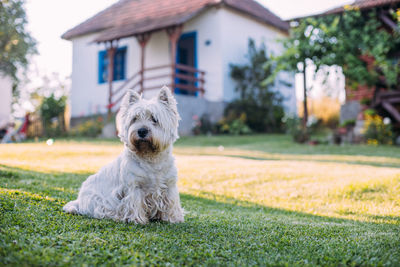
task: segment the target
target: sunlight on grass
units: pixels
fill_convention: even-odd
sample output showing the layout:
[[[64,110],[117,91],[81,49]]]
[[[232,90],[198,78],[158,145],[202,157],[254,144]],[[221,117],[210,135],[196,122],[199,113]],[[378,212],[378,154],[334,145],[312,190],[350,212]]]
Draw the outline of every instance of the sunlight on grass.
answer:
[[[400,213],[400,168],[386,167],[381,166],[400,166],[400,159],[380,156],[349,155],[320,155],[284,154],[227,148],[222,151],[215,147],[185,147],[177,146],[175,150],[179,172],[179,186],[182,193],[222,200],[234,199],[270,207],[318,215],[354,219],[364,221],[399,223]],[[52,146],[41,144],[26,144],[0,146],[0,164],[43,173],[64,173],[87,174],[93,173],[116,157],[122,151],[122,145],[117,143],[104,143],[100,144],[80,142],[57,142]],[[77,193],[78,182],[71,188],[65,188],[60,184],[53,184],[53,191]]]
[[[400,217],[400,173],[398,169],[336,163],[305,162],[299,161],[257,161],[245,159],[236,159],[212,156],[180,156],[177,161],[180,172],[180,187],[181,191],[198,196],[202,196],[206,193],[212,193],[221,197],[233,198],[271,207],[304,212],[317,215],[348,218],[362,220],[372,220],[373,216],[388,217]],[[388,190],[376,191],[377,185]],[[396,223],[393,219],[384,220]],[[349,193],[350,190],[357,193]]]
[[[395,158],[379,156],[350,155],[330,155],[318,154],[314,155],[294,154],[290,154],[270,153],[251,150],[244,149],[226,148],[222,151],[216,147],[203,147],[194,149],[190,147],[179,147],[175,149],[175,153],[185,155],[214,155],[246,158],[263,160],[293,160],[310,161],[333,162],[355,163],[360,164],[365,164],[389,166],[396,166],[400,167],[400,158]]]

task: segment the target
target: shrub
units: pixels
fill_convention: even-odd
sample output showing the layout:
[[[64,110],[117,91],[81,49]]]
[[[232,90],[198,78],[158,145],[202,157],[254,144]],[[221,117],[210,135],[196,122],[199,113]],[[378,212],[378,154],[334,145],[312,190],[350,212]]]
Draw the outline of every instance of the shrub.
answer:
[[[285,126],[287,134],[291,135],[294,141],[298,143],[304,143],[308,141],[310,136],[310,132],[309,128],[305,128],[302,123],[300,118],[296,117],[285,117],[284,116],[283,121],[285,124]]]
[[[251,129],[247,126],[246,121],[247,117],[245,113],[242,113],[238,118],[235,116],[228,116],[221,120],[217,125],[217,132],[220,133],[226,133],[236,135],[249,134],[251,133]]]
[[[72,136],[89,137],[96,137],[100,135],[104,126],[102,117],[98,117],[97,119],[90,119],[71,129],[70,133]]]
[[[367,144],[377,145],[378,144],[393,144],[393,135],[392,131],[391,126],[390,124],[385,124],[383,121],[382,117],[378,115],[370,115],[366,114],[365,116],[364,135],[365,140],[366,138]]]
[[[272,64],[265,64],[270,60],[267,55],[265,46],[263,45],[259,48],[257,48],[254,41],[250,39],[248,45],[248,52],[247,56],[249,63],[242,65],[230,65],[231,70],[230,74],[232,78],[236,83],[235,89],[239,94],[239,99],[228,104],[225,110],[224,115],[226,119],[233,128],[237,129],[241,128],[241,132],[246,131],[243,122],[240,118],[244,112],[246,116],[246,124],[252,131],[259,132],[281,132],[283,129],[281,120],[284,115],[281,95],[277,92],[271,89],[273,82],[266,82],[273,74],[274,69]]]
[[[356,121],[355,119],[351,119],[350,120],[346,120],[339,126],[341,127],[346,127],[344,128],[353,127],[356,125]]]
[[[57,136],[61,135],[65,132],[64,111],[65,113],[66,103],[67,97],[65,96],[58,98],[55,97],[53,93],[48,97],[43,99],[39,108],[41,117],[43,122],[44,130],[46,136]]]
[[[282,122],[282,119],[284,115],[284,111],[282,106],[276,105],[277,106],[267,104],[263,105],[259,105],[254,101],[250,99],[245,100],[236,100],[228,104],[225,109],[224,113],[224,117],[230,122],[236,119],[239,120],[243,113],[246,115],[246,123],[251,130],[255,132],[282,132],[284,129]]]
[[[216,126],[216,125],[211,122],[208,115],[206,113],[199,118],[196,115],[192,117],[194,124],[194,126],[192,130],[193,134],[196,135],[204,134],[217,133]]]

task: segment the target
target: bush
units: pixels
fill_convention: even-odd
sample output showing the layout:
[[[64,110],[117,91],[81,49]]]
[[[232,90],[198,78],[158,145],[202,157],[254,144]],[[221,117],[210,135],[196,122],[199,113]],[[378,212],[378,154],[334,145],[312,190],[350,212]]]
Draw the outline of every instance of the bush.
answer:
[[[310,136],[309,128],[305,128],[302,123],[300,118],[296,117],[285,117],[284,116],[283,121],[285,123],[286,133],[292,136],[293,140],[294,141],[298,143],[304,143],[308,141]]]
[[[95,119],[88,120],[81,124],[71,129],[70,134],[70,135],[74,136],[85,137],[96,137],[100,135],[104,126],[102,117],[97,117],[99,118]]]
[[[267,83],[266,80],[273,75],[274,67],[270,64],[265,64],[271,60],[267,57],[265,45],[257,48],[254,41],[250,39],[248,45],[248,52],[247,57],[250,61],[244,65],[230,65],[231,70],[230,74],[232,78],[236,83],[236,90],[239,94],[240,98],[228,104],[224,112],[225,120],[229,122],[229,125],[236,129],[231,131],[237,132],[237,129],[242,129],[238,132],[246,132],[247,130],[243,122],[240,118],[245,113],[246,119],[245,123],[253,132],[281,132],[283,129],[281,120],[284,115],[284,110],[282,104],[282,98],[279,93],[271,89],[274,81]]]
[[[65,134],[65,126],[64,115],[66,104],[67,97],[65,96],[58,98],[55,97],[53,93],[48,97],[43,99],[41,104],[39,108],[44,128],[45,135],[54,137],[55,136],[59,136]]]
[[[393,144],[393,135],[392,131],[391,126],[390,124],[386,124],[384,123],[382,118],[378,115],[372,115],[366,114],[365,117],[364,133],[364,137],[366,140],[368,144],[376,145],[379,144]]]
[[[354,119],[349,119],[351,120],[346,120],[339,126],[342,127],[348,128],[350,127],[354,127],[356,124],[356,120]]]
[[[284,129],[282,119],[284,115],[284,111],[282,106],[276,105],[259,105],[252,100],[249,99],[245,100],[236,100],[232,102],[227,105],[224,112],[224,116],[227,121],[231,122],[236,119],[239,120],[243,113],[246,117],[246,124],[252,131],[257,132],[267,133],[276,132],[282,132]]]
[[[203,135],[213,133],[217,133],[216,126],[216,125],[211,122],[208,115],[206,114],[205,114],[199,119],[197,115],[193,116],[194,126],[192,130],[192,131],[194,135],[198,135],[203,134]]]
[[[242,113],[238,118],[235,116],[229,116],[222,119],[217,125],[217,132],[220,133],[231,134],[236,135],[249,134],[252,132],[248,125],[247,127],[246,121],[247,117],[245,113]]]

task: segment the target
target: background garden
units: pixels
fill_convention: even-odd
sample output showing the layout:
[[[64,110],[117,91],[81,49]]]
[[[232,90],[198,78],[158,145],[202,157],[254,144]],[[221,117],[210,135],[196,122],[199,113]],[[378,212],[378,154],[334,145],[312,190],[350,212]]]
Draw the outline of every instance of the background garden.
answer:
[[[183,206],[186,212],[185,223],[173,225],[161,222],[153,222],[144,226],[96,219],[62,213],[62,205],[75,198],[83,181],[117,156],[124,148],[117,138],[104,138],[104,129],[115,124],[115,116],[100,114],[87,117],[70,126],[68,84],[55,74],[41,78],[40,85],[27,91],[22,89],[25,82],[20,73],[27,67],[30,56],[36,53],[36,42],[26,29],[27,23],[23,0],[2,0],[0,4],[0,71],[13,78],[13,111],[16,119],[28,102],[32,111],[22,114],[23,119],[0,132],[0,139],[11,133],[0,147],[0,265],[8,266],[41,265],[178,265],[305,265],[400,266],[400,114],[400,53],[400,4],[396,1],[388,8],[376,7],[364,9],[356,5],[345,6],[332,13],[292,20],[290,36],[282,42],[286,52],[281,55],[273,55],[265,45],[256,45],[256,40],[248,39],[247,64],[230,64],[230,76],[235,82],[238,98],[225,106],[222,119],[216,122],[205,116],[193,118],[192,135],[181,137],[173,147],[179,172],[179,186]],[[286,83],[278,77],[281,70],[302,75],[304,83],[296,114],[285,114],[282,94],[271,89],[274,83]],[[313,75],[328,77],[330,72],[340,69],[346,78],[346,103],[340,102],[336,91],[328,88],[319,99],[312,96],[315,89],[306,81],[311,69]],[[354,100],[359,107],[350,120],[343,106]]]

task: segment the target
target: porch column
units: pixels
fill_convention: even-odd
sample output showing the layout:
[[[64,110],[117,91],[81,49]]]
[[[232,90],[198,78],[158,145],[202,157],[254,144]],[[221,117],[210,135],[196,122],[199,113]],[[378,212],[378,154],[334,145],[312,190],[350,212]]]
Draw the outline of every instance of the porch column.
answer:
[[[140,92],[142,93],[144,90],[144,74],[145,56],[145,47],[149,40],[151,36],[151,33],[144,33],[136,36],[136,38],[141,48],[141,60],[140,79]]]
[[[171,76],[171,89],[173,93],[175,89],[175,85],[176,65],[176,57],[177,43],[181,34],[183,29],[183,25],[178,25],[176,26],[170,27],[166,29],[169,38],[171,51],[170,53],[171,57],[171,67],[172,71]]]
[[[114,75],[114,55],[115,55],[118,44],[113,42],[114,41],[110,41],[108,44],[106,43],[107,52],[108,64],[107,69],[108,67],[108,84],[109,88],[108,103],[108,107],[107,105],[108,111],[108,117],[110,120],[112,113],[112,98],[113,92],[112,88]]]

